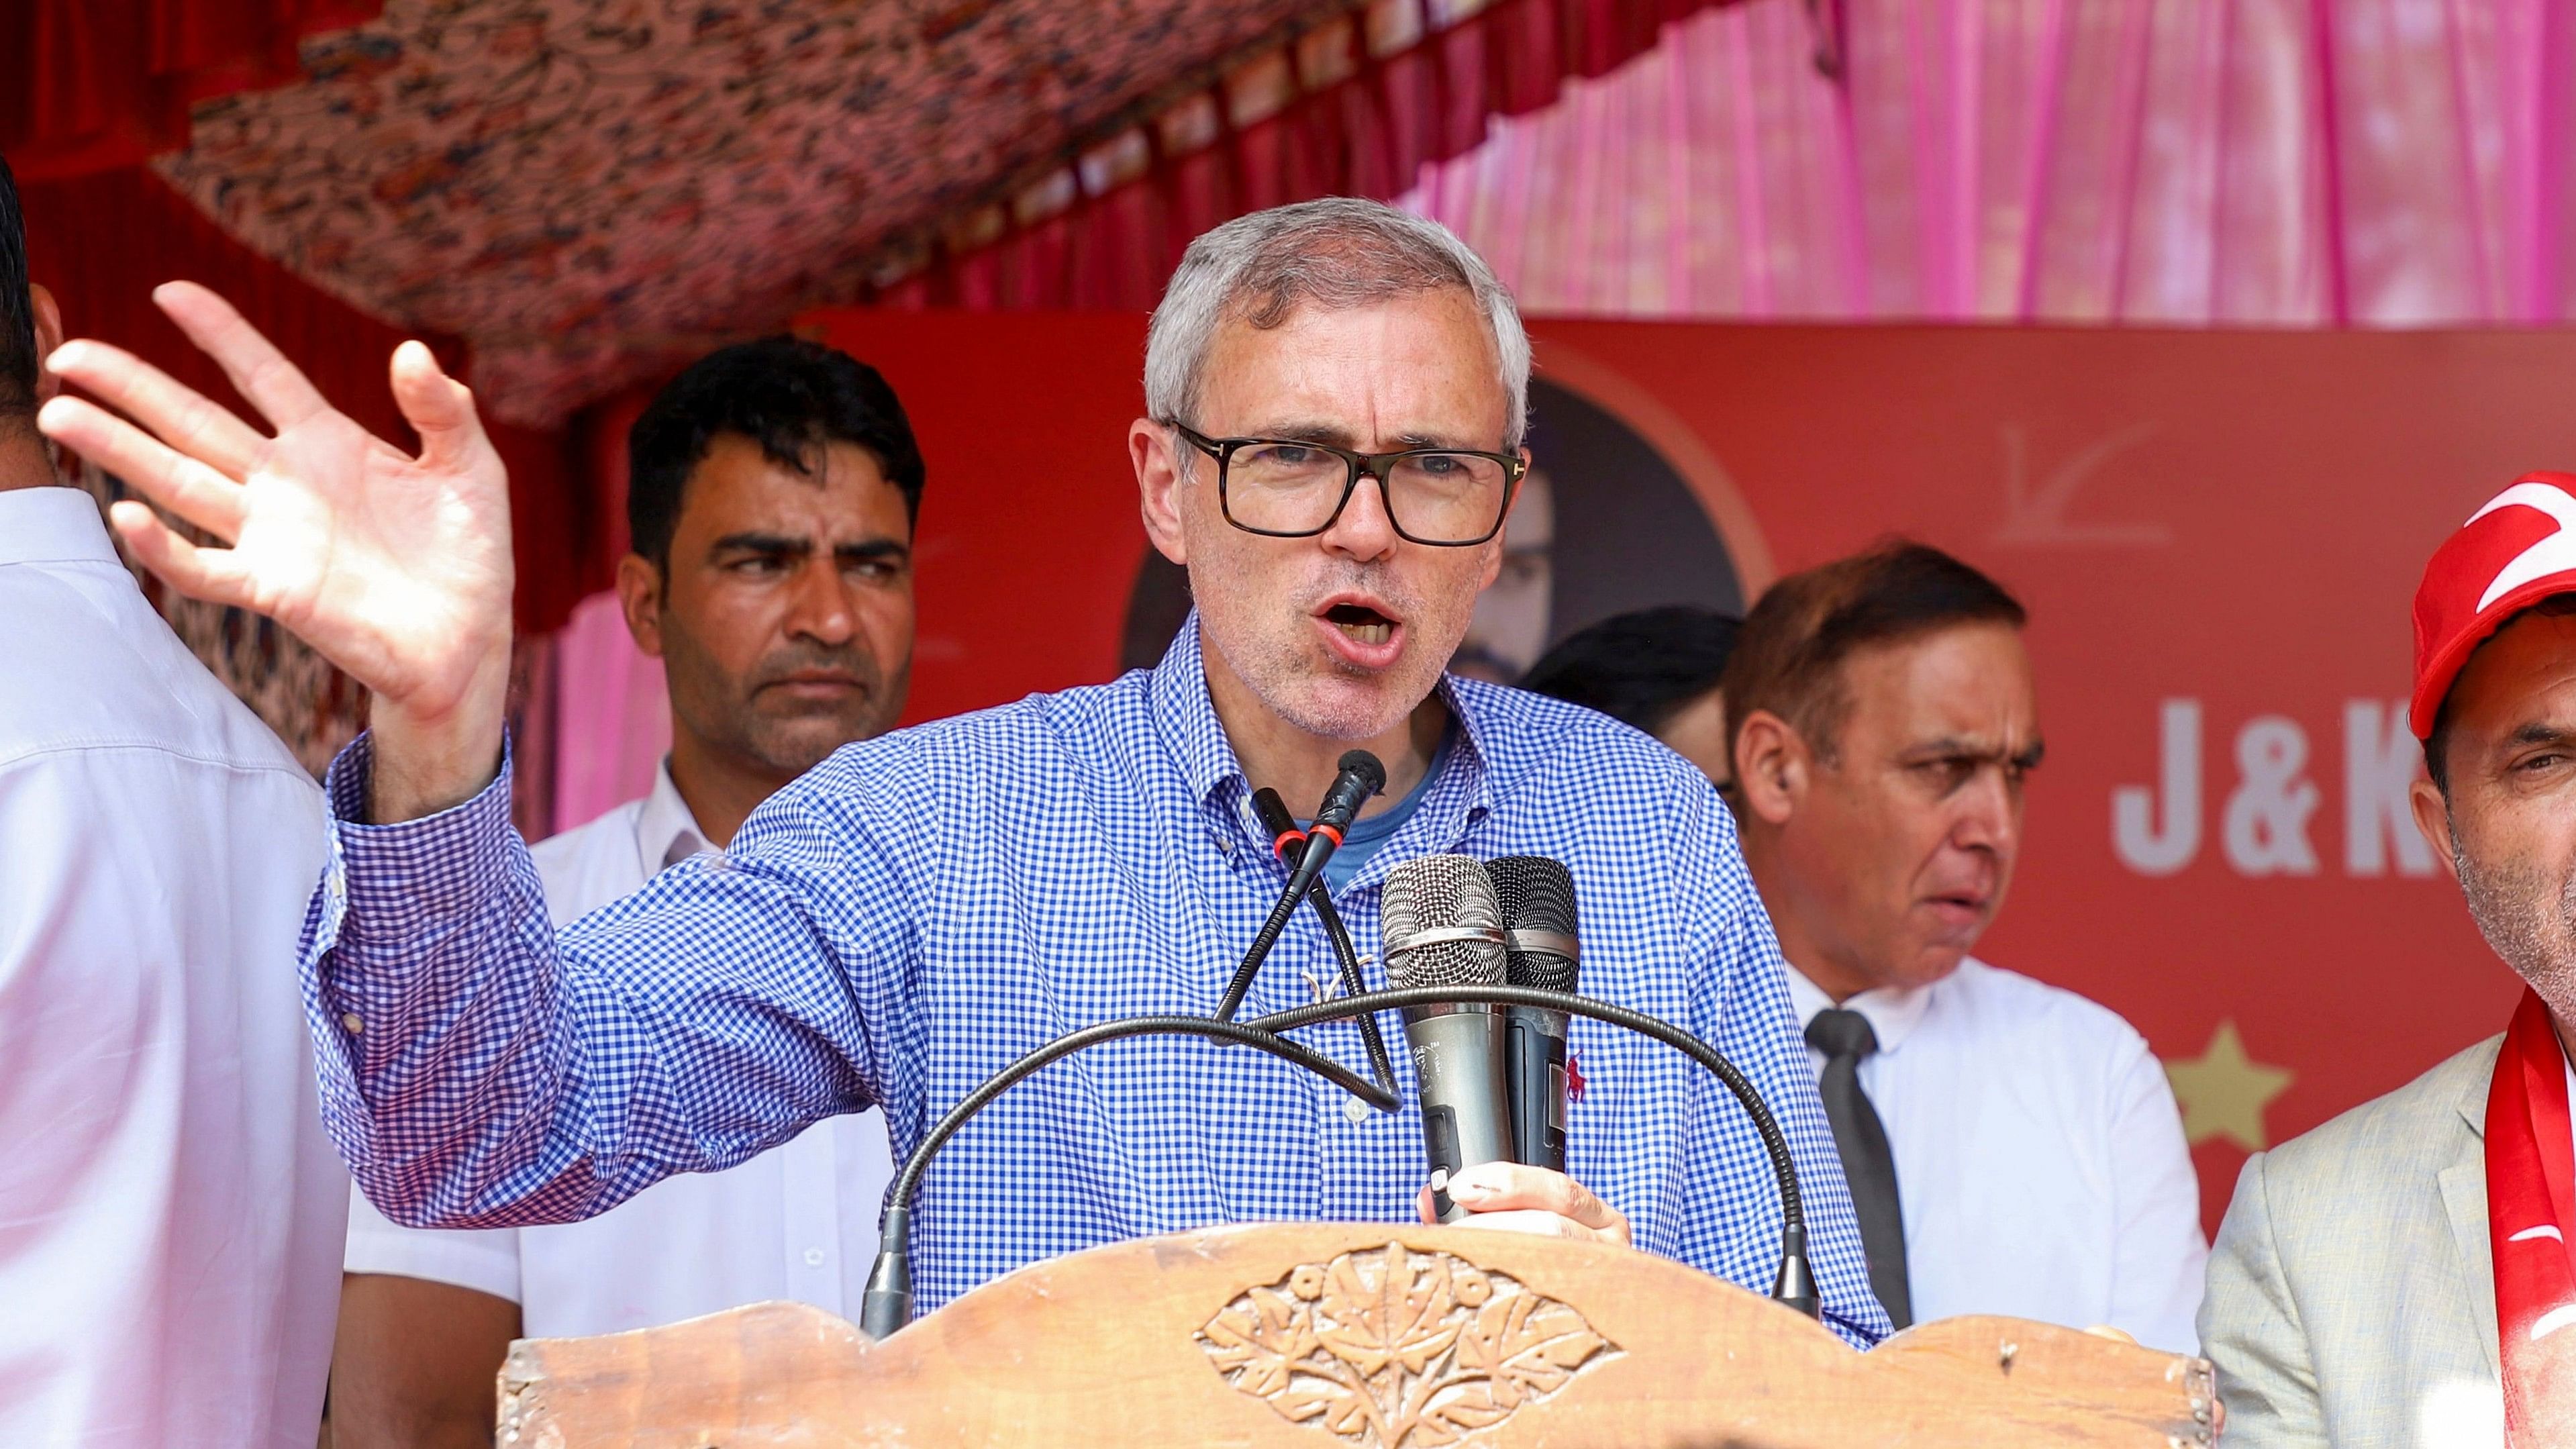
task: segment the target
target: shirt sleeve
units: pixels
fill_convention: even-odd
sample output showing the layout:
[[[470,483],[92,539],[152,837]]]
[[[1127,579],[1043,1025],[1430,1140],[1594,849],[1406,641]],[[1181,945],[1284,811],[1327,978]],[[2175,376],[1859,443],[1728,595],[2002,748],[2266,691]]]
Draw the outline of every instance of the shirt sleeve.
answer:
[[[473,1290],[514,1303],[522,1302],[518,1229],[421,1229],[397,1225],[380,1212],[352,1185],[343,1268],[346,1273],[401,1276]]]
[[[2116,1232],[2110,1323],[2150,1347],[2178,1353],[2198,1351],[2194,1320],[2199,1308],[2208,1254],[2202,1229],[2199,1186],[2168,1077],[2143,1040],[2128,1031],[2112,1081],[2110,1146]]]
[[[656,876],[642,891],[554,931],[528,849],[509,822],[511,763],[473,800],[424,819],[379,827],[362,823],[372,740],[363,736],[335,761],[326,783],[336,821],[330,858],[309,918],[301,958],[328,1125],[367,1196],[395,1221],[414,1226],[512,1226],[595,1216],[670,1173],[731,1168],[823,1117],[872,1105],[880,1095],[878,1042],[912,1031],[903,1018],[916,942],[914,896],[934,854],[924,845],[933,809],[916,772],[883,767],[854,782],[848,751],[762,804],[723,856],[700,855]]]
[[[1744,1075],[1766,1104],[1787,1142],[1798,1181],[1808,1236],[1808,1252],[1827,1326],[1858,1347],[1868,1347],[1892,1332],[1892,1323],[1870,1287],[1858,1224],[1790,997],[1777,939],[1742,858],[1731,812],[1703,779],[1686,816],[1686,839],[1706,840],[1708,865],[1708,878],[1684,886],[1703,902],[1699,912],[1710,924],[1714,977],[1721,985],[1713,1023],[1703,1020],[1699,1029]],[[1743,1135],[1760,1165],[1756,1201],[1773,1200],[1769,1160],[1749,1123]],[[1770,1266],[1778,1261],[1778,1212],[1760,1217],[1771,1237],[1753,1246]]]

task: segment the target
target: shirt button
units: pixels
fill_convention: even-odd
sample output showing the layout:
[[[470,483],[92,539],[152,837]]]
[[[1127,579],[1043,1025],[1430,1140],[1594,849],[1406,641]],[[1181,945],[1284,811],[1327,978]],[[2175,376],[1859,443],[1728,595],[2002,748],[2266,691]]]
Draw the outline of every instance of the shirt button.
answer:
[[[818,1247],[809,1247],[803,1254],[804,1261],[810,1267],[820,1267],[826,1258],[823,1250]]]
[[[352,1034],[363,1033],[363,1022],[360,1016],[352,1012],[343,1014],[340,1018],[340,1023],[346,1031]]]

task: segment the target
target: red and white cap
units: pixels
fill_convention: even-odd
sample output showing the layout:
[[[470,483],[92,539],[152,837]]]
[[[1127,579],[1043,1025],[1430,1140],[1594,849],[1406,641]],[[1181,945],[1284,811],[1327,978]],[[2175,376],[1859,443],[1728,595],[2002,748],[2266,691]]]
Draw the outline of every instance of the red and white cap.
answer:
[[[2429,738],[2451,685],[2477,646],[2521,611],[2551,595],[2576,592],[2576,491],[2576,474],[2537,472],[2528,474],[2484,505],[2439,547],[2428,564],[2414,601],[2415,680],[2410,709],[2410,727],[2419,740]]]

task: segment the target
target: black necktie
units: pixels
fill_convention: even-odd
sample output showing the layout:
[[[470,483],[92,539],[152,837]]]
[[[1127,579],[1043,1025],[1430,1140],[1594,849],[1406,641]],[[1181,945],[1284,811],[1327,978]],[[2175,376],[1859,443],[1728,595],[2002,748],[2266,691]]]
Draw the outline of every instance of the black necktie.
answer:
[[[1826,1009],[1807,1023],[1805,1041],[1827,1058],[1820,1080],[1821,1094],[1858,1217],[1872,1288],[1899,1330],[1912,1323],[1900,1197],[1891,1148],[1880,1118],[1857,1078],[1859,1062],[1877,1050],[1875,1035],[1867,1019],[1855,1010]]]

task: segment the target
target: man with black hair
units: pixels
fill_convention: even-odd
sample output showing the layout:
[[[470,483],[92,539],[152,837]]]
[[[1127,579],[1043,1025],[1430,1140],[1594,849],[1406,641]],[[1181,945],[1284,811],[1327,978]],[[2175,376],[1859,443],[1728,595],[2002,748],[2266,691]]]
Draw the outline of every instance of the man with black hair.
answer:
[[[1595,709],[1651,735],[1689,760],[1723,790],[1732,776],[1721,676],[1734,649],[1742,621],[1718,611],[1687,605],[1672,605],[1624,613],[1575,632],[1546,653],[1519,682],[1520,688]]]
[[[778,336],[713,352],[663,388],[630,429],[627,509],[633,550],[618,566],[618,591],[637,646],[664,661],[673,725],[672,750],[650,794],[531,849],[552,920],[563,924],[635,891],[666,865],[726,845],[754,807],[842,745],[886,732],[903,706],[914,630],[911,543],[925,466],[898,399],[875,369],[820,344]],[[339,1449],[491,1443],[494,1378],[513,1338],[593,1335],[662,1324],[756,1301],[791,1298],[855,1319],[892,1167],[883,1114],[875,1110],[835,1117],[726,1172],[669,1178],[605,1215],[575,1224],[475,1230],[406,1229],[354,1197],[332,1410]]]
[[[145,599],[111,545],[96,502],[60,479],[33,416],[57,385],[38,362],[62,337],[55,301],[31,281],[15,183],[0,161],[0,864],[0,1304],[0,1445],[231,1445],[310,1449],[321,1415],[348,1181],[321,1129],[311,1056],[292,965],[306,901],[325,860],[323,796],[283,744],[192,656]]]
[[[1749,612],[1724,678],[1744,854],[1780,939],[1790,988],[1861,1224],[1872,1284],[1898,1325],[1978,1312],[2119,1329],[2156,1349],[2191,1351],[2204,1256],[2196,1178],[2168,1081],[2140,1035],[2107,1008],[1968,954],[2001,907],[2020,848],[2024,784],[2043,754],[2021,604],[1978,570],[1927,545],[1895,542],[1777,581]]]

